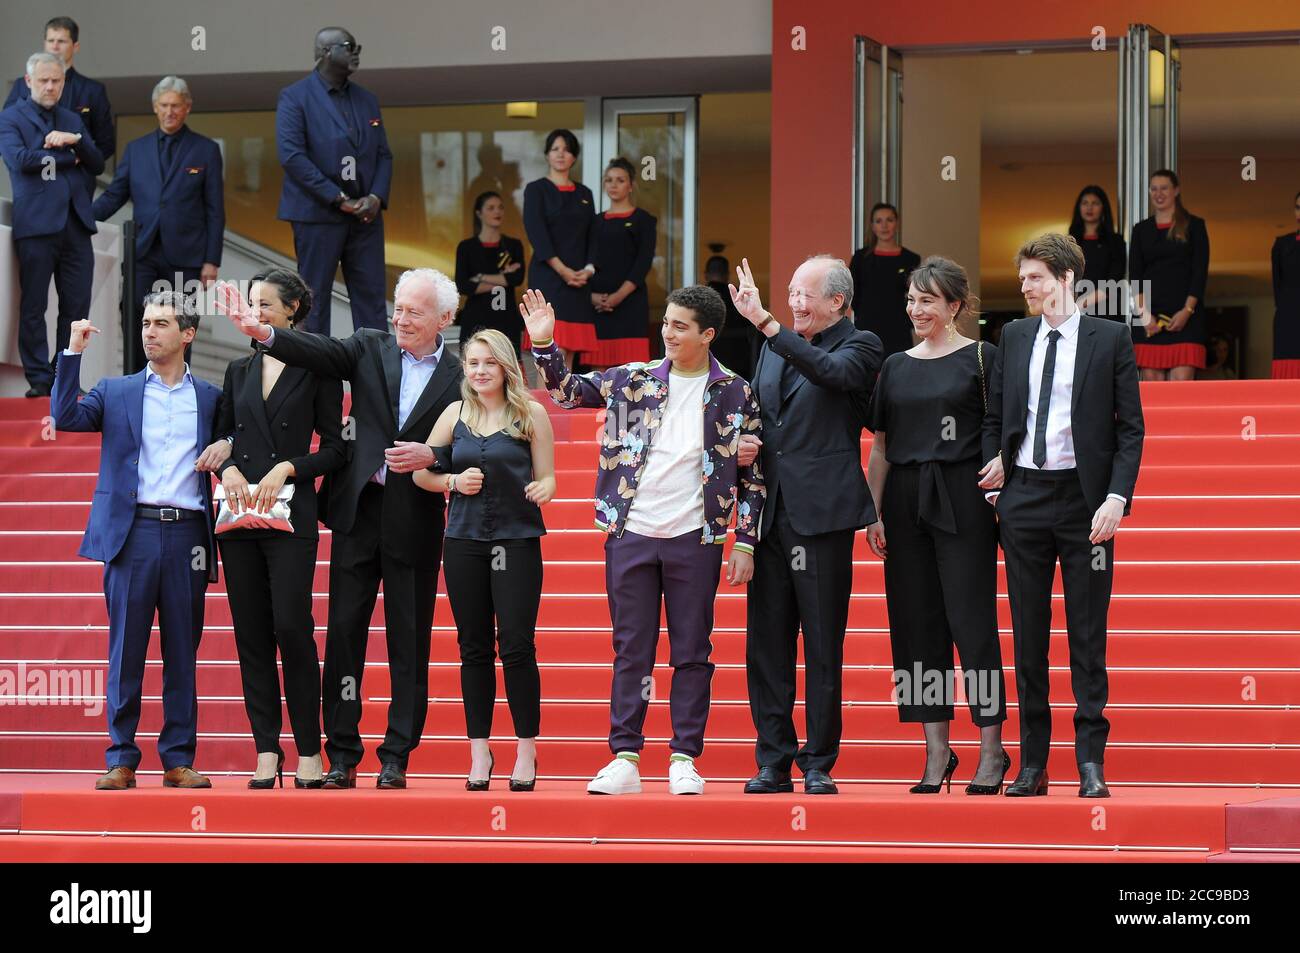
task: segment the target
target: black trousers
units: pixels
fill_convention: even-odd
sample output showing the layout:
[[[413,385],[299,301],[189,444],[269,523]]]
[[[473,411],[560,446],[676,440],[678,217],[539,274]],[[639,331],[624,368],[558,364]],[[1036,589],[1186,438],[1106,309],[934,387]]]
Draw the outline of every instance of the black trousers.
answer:
[[[797,761],[801,771],[820,770],[830,772],[837,760],[842,729],[842,681],[843,649],[851,593],[854,529],[809,536],[794,532],[778,493],[772,527],[755,549],[755,571],[747,590],[747,683],[751,711],[757,734],[756,763],[786,771]],[[793,719],[799,629],[804,639],[807,742],[796,752],[798,741]]]
[[[384,487],[368,483],[361,495],[352,533],[334,532],[331,555],[329,612],[322,689],[322,705],[328,758],[332,767],[352,767],[359,763],[364,753],[359,727],[362,710],[361,688],[371,619],[381,581],[383,585],[388,666],[391,682],[387,732],[377,753],[381,763],[395,763],[405,771],[411,751],[419,744],[428,711],[428,674],[431,633],[442,543],[442,522],[438,523],[428,542],[435,555],[434,569],[411,566],[384,550],[380,533]]]
[[[307,758],[321,752],[320,675],[312,609],[312,588],[318,540],[285,535],[281,537],[243,539],[230,535],[219,537],[247,712],[257,751],[283,753],[279,740],[282,727],[280,680],[276,668],[277,647],[284,672],[284,695],[298,756]]]
[[[960,653],[965,693],[974,725],[985,727],[1006,720],[1006,699],[996,609],[997,526],[995,514],[977,486],[979,461],[946,464],[928,463],[925,468],[890,466],[883,494],[882,507],[887,549],[884,573],[894,669],[895,690],[901,721],[926,723],[952,720],[957,687],[953,663],[954,644]],[[953,521],[951,533],[922,518],[922,489],[946,496]]]
[[[535,630],[544,576],[540,537],[524,539],[485,541],[451,538],[445,540],[444,571],[450,605],[456,622],[461,659],[461,684],[468,739],[490,738],[496,697],[495,647],[499,644],[506,691],[516,738],[536,738],[540,728],[540,680],[535,647]]]
[[[64,228],[60,233],[18,239],[14,243],[19,265],[20,288],[18,348],[28,383],[34,388],[49,390],[54,382],[54,365],[69,343],[71,323],[88,317],[92,299],[94,256],[91,234],[70,208]],[[45,314],[48,306],[48,292],[52,276],[58,299],[55,356],[51,361]]]
[[[1106,661],[1107,616],[1113,579],[1113,538],[1099,545],[1088,542],[1093,514],[1085,499],[1075,471],[1035,471],[1017,467],[1011,472],[997,501],[999,529],[1007,570],[1021,726],[1021,766],[1047,767],[1051,730],[1048,659],[1052,618],[1052,583],[1059,558],[1064,591],[1072,687],[1076,703],[1074,721],[1077,762],[1102,762],[1110,725],[1103,713],[1108,696]]]

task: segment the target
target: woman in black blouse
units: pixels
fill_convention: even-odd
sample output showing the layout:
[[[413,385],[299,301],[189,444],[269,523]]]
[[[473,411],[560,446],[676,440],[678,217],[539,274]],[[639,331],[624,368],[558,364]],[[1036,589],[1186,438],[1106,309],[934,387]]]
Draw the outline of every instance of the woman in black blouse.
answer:
[[[898,243],[898,213],[893,205],[878,202],[870,212],[871,234],[866,245],[854,254],[849,265],[854,283],[853,308],[856,328],[872,331],[880,338],[885,356],[909,349],[913,344],[912,327],[907,311],[908,276],[920,262],[920,256]]]
[[[429,437],[439,472],[416,471],[415,484],[432,492],[450,492],[451,502],[445,533],[443,567],[450,604],[457,624],[461,659],[461,685],[472,758],[466,790],[488,790],[494,760],[489,745],[496,694],[495,646],[499,644],[507,696],[518,743],[510,790],[533,791],[536,777],[536,742],[540,718],[540,680],[535,651],[535,628],[542,586],[541,536],[546,533],[540,510],[555,495],[554,440],[549,418],[541,404],[530,399],[514,348],[500,331],[486,330],[474,334],[460,351],[465,373],[460,400],[449,405],[436,423]]]
[[[570,171],[581,151],[576,136],[568,129],[555,129],[546,137],[545,152],[550,169],[547,175],[528,184],[525,189],[523,207],[524,224],[533,254],[528,277],[530,287],[540,290],[554,306],[557,314],[555,341],[569,365],[575,353],[594,352],[598,346],[595,328],[595,317],[588,284],[595,267],[589,258],[590,233],[594,223],[595,206],[591,192],[586,186],[571,180]]]
[[[1085,264],[1084,273],[1076,278],[1076,300],[1081,313],[1121,321],[1125,319],[1121,287],[1115,284],[1124,280],[1127,266],[1126,242],[1115,230],[1111,207],[1107,194],[1099,185],[1088,185],[1083,188],[1076,200],[1069,232],[1079,244],[1083,252]]]
[[[1272,378],[1300,379],[1300,229],[1277,238],[1271,252],[1273,286],[1275,305]],[[1293,199],[1295,219],[1300,226],[1300,192]]]
[[[524,252],[521,240],[500,233],[505,214],[505,205],[499,193],[489,191],[479,194],[474,203],[476,235],[459,242],[456,253],[455,278],[458,289],[467,298],[455,321],[461,328],[462,339],[467,339],[481,327],[499,330],[519,348],[523,325],[515,305],[515,290],[524,279]]]
[[[873,393],[869,425],[874,433],[867,480],[881,518],[867,529],[870,548],[885,562],[884,571],[897,700],[901,721],[923,723],[927,754],[924,776],[911,793],[936,794],[945,781],[950,786],[959,761],[949,745],[949,724],[954,714],[953,647],[959,649],[971,717],[981,731],[980,762],[967,794],[998,794],[1011,762],[1000,741],[1006,703],[996,610],[997,550],[995,516],[978,485],[981,469],[980,437],[994,347],[960,336],[954,322],[972,306],[966,271],[952,261],[932,255],[912,272],[907,311],[921,343],[885,359]]]
[[[1193,380],[1196,369],[1205,367],[1206,322],[1201,304],[1204,300],[1210,253],[1208,234],[1204,220],[1187,212],[1182,202],[1178,178],[1171,170],[1157,170],[1149,179],[1149,193],[1154,214],[1133,227],[1129,257],[1129,281],[1135,283],[1139,320],[1134,323],[1135,355],[1142,380]],[[1150,296],[1143,295],[1143,282],[1149,282]]]
[[[249,788],[270,788],[282,772],[284,753],[279,740],[282,726],[280,681],[276,671],[277,646],[284,672],[284,697],[298,754],[295,788],[320,788],[323,776],[320,749],[321,684],[312,608],[313,582],[318,544],[316,478],[341,467],[346,460],[342,432],[342,382],[281,363],[256,342],[251,355],[230,363],[224,378],[220,431],[234,433],[231,456],[218,470],[231,510],[267,511],[286,481],[294,486],[289,515],[293,533],[270,529],[231,529],[218,535],[247,710],[259,760]],[[310,314],[312,295],[303,278],[289,269],[273,268],[253,276],[248,302],[262,323],[279,328],[295,327]],[[320,434],[319,450],[310,452],[313,432]]]
[[[590,259],[597,268],[589,283],[592,303],[596,313],[597,349],[588,361],[593,367],[601,368],[649,359],[649,305],[645,279],[653,261],[657,237],[656,218],[633,204],[634,167],[628,160],[618,157],[609,162],[602,183],[611,204],[593,227]]]

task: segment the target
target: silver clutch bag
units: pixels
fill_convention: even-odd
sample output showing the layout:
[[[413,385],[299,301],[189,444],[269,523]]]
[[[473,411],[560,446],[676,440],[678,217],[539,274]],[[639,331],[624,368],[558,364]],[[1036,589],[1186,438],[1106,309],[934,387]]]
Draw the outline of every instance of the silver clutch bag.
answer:
[[[290,518],[290,504],[294,491],[294,484],[286,484],[281,487],[269,511],[257,511],[246,508],[237,513],[232,510],[227,499],[224,486],[219,483],[215,488],[214,499],[220,504],[215,524],[215,533],[219,534],[240,529],[266,529],[290,533],[294,531]],[[249,486],[249,495],[255,496],[258,489],[257,483]]]

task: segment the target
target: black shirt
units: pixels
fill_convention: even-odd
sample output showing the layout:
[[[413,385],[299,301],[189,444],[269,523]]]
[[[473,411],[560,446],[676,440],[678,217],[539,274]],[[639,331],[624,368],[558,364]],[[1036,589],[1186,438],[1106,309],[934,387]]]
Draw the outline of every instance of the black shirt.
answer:
[[[459,291],[467,297],[455,322],[462,328],[462,341],[479,328],[492,328],[502,331],[518,346],[523,323],[516,304],[515,290],[524,280],[524,250],[521,240],[503,235],[496,244],[486,245],[476,236],[461,241],[456,249],[455,280]],[[521,267],[505,275],[507,284],[501,291],[493,290],[476,295],[473,275],[502,275],[504,267],[518,262]],[[494,307],[498,302],[505,307]]]
[[[914,466],[930,462],[953,463],[979,459],[987,382],[996,349],[986,342],[977,342],[939,358],[923,359],[899,352],[885,358],[873,395],[868,426],[873,432],[882,431],[886,434],[886,459],[891,465]],[[981,379],[977,348],[983,348],[983,375]]]
[[[479,493],[471,495],[452,493],[445,536],[451,538],[490,541],[540,537],[546,532],[540,508],[525,497],[525,488],[533,479],[531,445],[528,441],[517,439],[503,429],[486,436],[478,436],[461,418],[455,425],[451,447],[434,448],[441,469],[458,473],[475,466],[483,472],[483,482]]]
[[[854,285],[853,309],[855,327],[875,333],[880,338],[885,356],[913,347],[912,326],[905,308],[910,274],[920,263],[920,256],[903,247],[898,254],[880,253],[863,247],[855,253],[849,263]]]
[[[1087,237],[1080,235],[1075,236],[1083,252],[1085,264],[1084,272],[1076,284],[1076,295],[1080,296],[1087,291],[1098,291],[1102,282],[1115,282],[1124,280],[1127,264],[1127,253],[1125,240],[1119,234],[1111,233],[1104,236]],[[1094,304],[1089,313],[1097,316],[1118,320],[1124,320],[1123,310],[1120,306],[1108,311],[1103,307],[1109,296],[1099,296],[1100,300]]]

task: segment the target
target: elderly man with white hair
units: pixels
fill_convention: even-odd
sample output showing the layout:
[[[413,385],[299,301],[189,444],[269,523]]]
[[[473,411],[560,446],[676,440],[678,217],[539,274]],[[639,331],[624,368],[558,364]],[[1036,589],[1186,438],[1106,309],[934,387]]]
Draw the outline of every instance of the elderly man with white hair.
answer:
[[[433,269],[415,269],[401,274],[394,293],[393,334],[363,327],[344,340],[309,332],[270,328],[251,314],[231,317],[238,330],[266,346],[270,355],[288,364],[351,382],[351,418],[342,435],[351,442],[346,465],[329,476],[326,510],[333,533],[330,572],[328,625],[322,689],[326,750],[331,766],[325,777],[325,788],[353,788],[364,751],[358,727],[362,711],[361,685],[370,620],[381,580],[391,683],[387,733],[379,749],[379,788],[405,788],[409,755],[418,745],[427,714],[430,641],[445,518],[445,497],[416,487],[411,473],[434,466],[433,449],[424,441],[446,406],[459,398],[463,373],[459,360],[445,348],[442,332],[452,321],[460,298],[453,280]]]
[[[55,279],[59,308],[56,330],[56,355],[67,347],[72,323],[88,316],[93,282],[94,260],[91,236],[97,230],[92,211],[94,177],[104,170],[104,159],[78,114],[58,104],[65,84],[64,61],[57,55],[41,52],[28,58],[25,76],[31,94],[0,112],[0,152],[9,172],[13,198],[12,232],[19,265],[19,351],[30,388],[26,397],[49,396],[54,381],[45,316],[51,277]]]
[[[200,281],[205,288],[217,279],[221,259],[225,224],[222,156],[218,143],[189,129],[186,122],[192,107],[192,97],[186,80],[167,75],[154,87],[151,104],[160,128],[127,144],[110,186],[93,204],[96,221],[106,221],[128,201],[132,202],[136,233],[135,285],[138,317],[142,316],[142,297],[154,291],[196,292]],[[132,363],[142,365],[144,356],[138,353]]]

